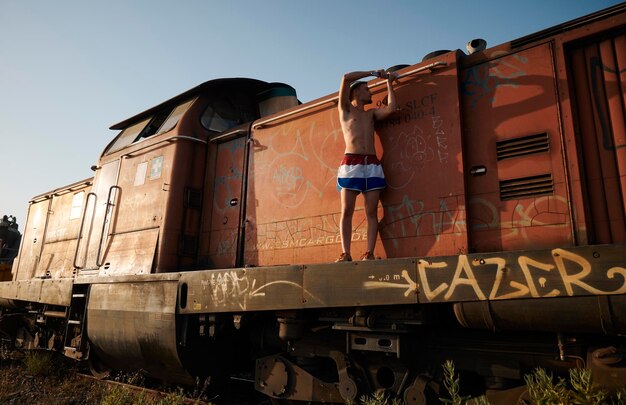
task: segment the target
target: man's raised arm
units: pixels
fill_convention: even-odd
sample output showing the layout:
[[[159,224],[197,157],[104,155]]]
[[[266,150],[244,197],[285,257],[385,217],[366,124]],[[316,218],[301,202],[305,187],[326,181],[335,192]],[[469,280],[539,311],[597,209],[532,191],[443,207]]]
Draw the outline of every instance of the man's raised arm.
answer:
[[[392,82],[397,79],[398,76],[396,72],[385,73],[387,80],[387,89],[388,93],[387,100],[387,105],[384,106],[378,109],[374,112],[376,120],[381,120],[386,118],[394,112],[396,111],[397,106],[395,92],[393,88]]]
[[[380,70],[366,71],[360,71],[350,72],[343,75],[341,84],[339,92],[339,101],[338,106],[340,110],[344,110],[349,109],[350,101],[349,94],[350,96],[350,85],[354,82],[360,79],[370,76],[381,77],[386,77],[386,72],[381,69]]]

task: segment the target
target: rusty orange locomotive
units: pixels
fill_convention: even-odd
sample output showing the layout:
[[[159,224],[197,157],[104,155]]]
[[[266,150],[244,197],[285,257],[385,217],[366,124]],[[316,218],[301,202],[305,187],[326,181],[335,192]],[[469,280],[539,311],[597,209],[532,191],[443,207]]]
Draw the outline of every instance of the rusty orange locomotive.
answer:
[[[442,362],[451,358],[475,394],[489,393],[494,401],[516,393],[525,373],[539,366],[558,373],[573,367],[592,368],[597,383],[610,388],[623,388],[626,375],[626,128],[626,3],[487,49],[483,40],[470,41],[467,53],[457,50],[435,52],[415,65],[396,65],[398,111],[377,126],[377,148],[389,184],[381,197],[376,261],[333,263],[340,250],[340,203],[336,185],[337,168],[344,151],[335,93],[302,105],[290,85],[240,78],[211,80],[110,127],[118,132],[94,165],[95,176],[32,198],[20,250],[12,269],[12,281],[0,282],[1,326],[18,347],[52,349],[89,364],[96,375],[115,370],[142,370],[149,376],[186,385],[208,376],[217,390],[236,381],[278,401],[345,402],[383,389],[411,404],[425,404],[441,395]],[[357,206],[352,237],[353,250],[366,250],[364,207]],[[384,80],[369,81],[374,104],[385,103]]]

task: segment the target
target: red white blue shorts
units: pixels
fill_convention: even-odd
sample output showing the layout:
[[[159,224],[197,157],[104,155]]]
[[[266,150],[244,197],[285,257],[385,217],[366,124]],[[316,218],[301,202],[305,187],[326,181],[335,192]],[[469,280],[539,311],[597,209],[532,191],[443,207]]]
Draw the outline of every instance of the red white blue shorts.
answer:
[[[349,154],[345,154],[338,171],[337,186],[339,190],[342,188],[363,192],[383,189],[387,186],[381,164],[378,158],[374,155]]]

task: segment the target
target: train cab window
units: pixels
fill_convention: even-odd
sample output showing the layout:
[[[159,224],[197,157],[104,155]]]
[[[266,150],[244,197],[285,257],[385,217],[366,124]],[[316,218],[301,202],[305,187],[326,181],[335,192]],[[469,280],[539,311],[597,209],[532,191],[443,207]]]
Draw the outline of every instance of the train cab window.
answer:
[[[244,123],[249,122],[255,119],[255,112],[236,107],[231,103],[226,100],[218,100],[208,105],[201,118],[201,122],[204,127],[210,131],[221,132],[229,129]]]
[[[105,153],[109,154],[120,150],[134,142],[137,137],[148,124],[150,120],[150,118],[126,128],[122,131],[118,137]]]
[[[171,130],[175,127],[183,114],[184,114],[196,98],[188,101],[176,107],[161,126],[156,133],[156,135],[162,134]]]
[[[143,129],[134,141],[135,142],[145,139],[152,136],[156,134],[159,129],[164,123],[172,111],[174,109],[166,109],[160,111],[155,114],[148,124]]]
[[[177,124],[182,116],[188,109],[195,99],[194,98],[174,107],[166,108],[158,112],[153,116],[129,127],[123,130],[105,154],[109,154],[118,151],[131,144],[155,135],[165,133],[173,129]]]

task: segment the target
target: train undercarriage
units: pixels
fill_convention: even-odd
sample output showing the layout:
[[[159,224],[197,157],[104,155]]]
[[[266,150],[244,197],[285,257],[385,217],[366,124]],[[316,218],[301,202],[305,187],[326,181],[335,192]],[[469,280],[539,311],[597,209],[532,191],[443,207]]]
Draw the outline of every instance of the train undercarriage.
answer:
[[[211,388],[223,396],[218,387],[226,387],[231,379],[242,381],[262,395],[284,402],[344,403],[380,392],[409,404],[439,403],[439,399],[447,395],[443,383],[443,363],[451,359],[460,377],[461,395],[475,397],[486,394],[494,404],[520,397],[524,391],[524,376],[539,367],[548,370],[556,376],[566,377],[570,368],[589,368],[597,384],[608,390],[621,389],[626,378],[626,340],[622,337],[602,337],[581,333],[502,332],[462,328],[454,321],[450,305],[442,304],[416,312],[413,308],[388,307],[317,310],[277,313],[273,312],[187,316],[177,318],[179,334],[178,351],[181,366],[190,377],[169,382],[192,386],[199,381],[211,380]],[[150,370],[151,360],[138,364],[92,350],[83,342],[80,327],[59,316],[64,310],[45,306],[38,310],[33,307],[19,317],[12,315],[1,320],[5,331],[10,324],[15,333],[15,345],[19,348],[55,350],[88,362],[94,375],[106,378],[111,370],[124,369],[130,370],[143,369],[148,376],[160,376]],[[158,347],[143,347],[146,356]],[[166,381],[176,374],[164,364],[168,371]]]

